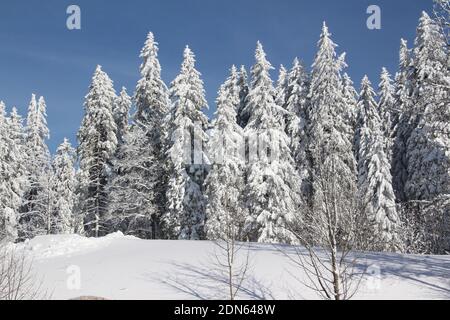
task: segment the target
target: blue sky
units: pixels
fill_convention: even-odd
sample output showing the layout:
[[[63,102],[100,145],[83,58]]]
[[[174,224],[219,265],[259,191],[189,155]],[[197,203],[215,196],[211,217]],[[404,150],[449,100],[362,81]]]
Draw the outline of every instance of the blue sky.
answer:
[[[51,132],[50,146],[52,151],[67,136],[75,145],[77,132],[83,113],[83,101],[96,65],[100,63],[113,80],[117,91],[124,85],[132,93],[139,76],[138,70],[140,63],[139,52],[149,31],[153,31],[160,45],[160,59],[163,70],[163,78],[168,84],[177,75],[182,58],[183,49],[187,43],[197,55],[197,68],[202,72],[210,108],[209,115],[213,114],[217,89],[226,77],[231,64],[251,66],[256,42],[262,41],[269,59],[276,68],[281,64],[290,65],[294,57],[298,56],[308,67],[312,64],[322,23],[326,21],[340,52],[347,52],[348,72],[358,86],[363,74],[368,74],[373,83],[378,84],[378,78],[381,68],[385,66],[394,74],[398,61],[398,49],[401,36],[413,43],[416,27],[422,10],[431,11],[432,0],[308,0],[214,0],[132,0],[126,1],[112,0],[3,0],[0,5],[0,97],[9,107],[16,106],[24,117],[32,93],[45,96],[48,106],[48,121]],[[66,28],[66,8],[72,4],[80,5],[82,13],[82,30],[70,31]],[[370,30],[366,27],[367,7],[373,4],[380,6],[382,15],[382,30]],[[275,81],[277,74],[275,70],[272,75]]]

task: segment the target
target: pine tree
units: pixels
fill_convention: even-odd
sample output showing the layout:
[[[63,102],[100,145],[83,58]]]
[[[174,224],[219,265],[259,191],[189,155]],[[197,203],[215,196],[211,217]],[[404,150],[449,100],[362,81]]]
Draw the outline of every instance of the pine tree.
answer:
[[[249,117],[249,115],[247,111],[246,106],[247,97],[249,92],[248,75],[246,70],[244,66],[243,67],[242,65],[239,73],[238,86],[240,91],[239,92],[240,104],[239,104],[237,112],[238,123],[243,129],[247,125]]]
[[[50,186],[51,174],[51,156],[45,141],[50,138],[46,120],[46,105],[43,96],[36,102],[36,96],[32,94],[32,98],[29,107],[27,121],[25,149],[26,147],[26,155],[25,164],[27,179],[27,188],[25,191],[23,207],[20,217],[20,238],[32,238],[35,236],[49,233],[51,228],[51,190]]]
[[[116,124],[117,130],[117,135],[118,145],[124,144],[124,138],[128,131],[129,127],[129,114],[132,104],[130,96],[128,95],[125,87],[122,87],[121,91],[115,102],[113,113]]]
[[[204,150],[208,137],[206,131],[208,124],[208,120],[201,110],[207,107],[203,82],[200,78],[200,74],[195,68],[195,57],[192,51],[186,47],[180,73],[171,84],[170,93],[172,104],[170,119],[170,137],[168,154],[169,160],[169,187],[167,195],[168,203],[168,212],[163,219],[169,237],[174,238],[195,240],[204,238],[205,209],[204,180],[207,173],[205,166],[209,163]]]
[[[343,87],[340,73],[344,65],[342,57],[337,59],[335,50],[336,46],[332,41],[327,27],[324,23],[318,47],[318,51],[312,68],[311,83],[309,95],[310,103],[308,134],[308,158],[311,166],[312,196],[310,206],[313,217],[306,217],[307,224],[317,221],[324,223],[324,227],[343,228],[343,225],[354,217],[348,217],[356,201],[355,197],[356,191],[356,165],[353,150],[352,138],[350,136],[352,129],[346,120],[348,112],[343,95]],[[333,202],[336,207],[332,210],[339,219],[331,226],[328,220],[329,216],[323,206],[326,197],[331,193],[327,185],[327,180],[334,186],[334,178],[339,180],[339,194],[340,198]]]
[[[378,106],[375,100],[375,93],[371,86],[369,79],[365,76],[362,81],[360,99],[358,106],[359,111],[357,136],[359,140],[358,161],[358,189],[366,207],[365,213],[369,222],[372,227],[365,236],[369,245],[363,249],[380,250],[390,250],[395,251],[400,249],[399,228],[400,221],[396,209],[395,197],[392,186],[392,177],[390,171],[390,164],[385,149],[385,138],[383,132],[382,120],[378,112]]]
[[[262,45],[258,42],[255,55],[256,62],[252,69],[252,77],[251,88],[247,100],[247,107],[251,112],[250,118],[245,130],[245,135],[249,142],[249,156],[247,194],[247,203],[249,210],[249,217],[246,222],[246,230],[249,234],[249,239],[253,241],[266,242],[294,242],[294,237],[285,226],[299,214],[300,193],[300,180],[296,172],[289,145],[290,141],[285,132],[281,119],[281,115],[274,100],[274,90],[272,81],[269,73],[272,68],[271,64],[267,61]]]
[[[233,65],[229,79],[221,86],[217,100],[217,106],[216,119],[214,125],[214,133],[208,144],[208,153],[212,162],[212,166],[206,181],[206,195],[208,200],[206,229],[208,239],[215,240],[224,239],[231,234],[233,239],[244,240],[243,230],[246,214],[244,199],[244,181],[245,169],[243,129],[238,125],[236,111],[240,103],[239,92],[236,88],[237,71]]]
[[[22,197],[18,172],[16,171],[17,167],[17,162],[20,161],[20,151],[17,147],[7,117],[6,119],[5,104],[0,100],[0,188],[0,241],[6,240],[14,242],[18,236],[18,215]]]
[[[76,152],[67,139],[64,139],[63,143],[58,148],[53,163],[53,170],[52,189],[54,197],[53,210],[54,227],[52,231],[57,234],[73,234],[77,228],[76,224],[79,220],[74,214],[76,180],[75,171]]]
[[[389,73],[386,68],[383,68],[380,79],[379,90],[379,111],[382,121],[382,127],[384,136],[386,141],[385,152],[389,160],[392,158],[393,134],[393,116],[395,101],[394,93],[395,91],[390,74]]]
[[[136,112],[133,117],[135,125],[140,126],[141,130],[135,130],[140,135],[142,129],[147,137],[139,136],[131,139],[144,139],[144,141],[139,141],[139,145],[144,148],[149,148],[152,153],[151,157],[155,159],[155,163],[150,163],[148,159],[143,159],[137,160],[142,164],[146,163],[147,167],[143,170],[149,174],[156,175],[155,193],[153,199],[154,203],[152,207],[156,208],[155,217],[159,221],[162,217],[168,211],[166,194],[168,189],[168,165],[167,161],[168,139],[168,125],[167,118],[170,107],[169,93],[167,87],[161,78],[161,67],[158,58],[158,43],[154,40],[154,35],[150,32],[140,55],[143,61],[140,67],[141,78],[138,82],[134,97]],[[147,185],[147,181],[151,181],[155,180],[155,176],[142,176],[142,184]],[[145,151],[136,149],[137,155],[144,156],[151,155]],[[148,166],[157,166],[157,170]]]
[[[116,136],[117,128],[113,114],[113,108],[116,96],[112,81],[104,71],[102,71],[101,66],[97,66],[84,105],[85,114],[78,135],[79,144],[78,155],[80,163],[81,176],[79,195],[80,210],[84,217],[85,228],[88,235],[97,237],[107,232],[109,227],[104,225],[108,218],[107,213],[108,196],[107,191],[107,184],[111,171],[111,161],[116,151],[118,142]]]

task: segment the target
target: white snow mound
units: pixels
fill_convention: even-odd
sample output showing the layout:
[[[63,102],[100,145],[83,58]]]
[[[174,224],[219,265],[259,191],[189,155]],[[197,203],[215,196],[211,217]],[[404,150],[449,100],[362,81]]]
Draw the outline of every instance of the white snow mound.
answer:
[[[75,254],[85,253],[90,252],[104,248],[110,245],[113,240],[118,239],[137,239],[130,236],[124,236],[122,232],[117,232],[102,238],[86,238],[79,235],[61,235],[39,236],[31,240],[28,240],[22,244],[17,245],[18,248],[31,252],[33,259],[37,260],[62,256],[70,257]]]

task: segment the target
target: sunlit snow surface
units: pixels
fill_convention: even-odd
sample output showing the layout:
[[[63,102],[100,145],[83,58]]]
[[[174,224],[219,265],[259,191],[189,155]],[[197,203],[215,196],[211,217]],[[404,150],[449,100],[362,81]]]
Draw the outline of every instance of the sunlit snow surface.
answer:
[[[68,299],[84,296],[95,296],[110,299],[226,299],[227,291],[224,282],[224,276],[213,264],[213,254],[217,250],[214,244],[210,242],[178,241],[146,241],[116,233],[100,239],[89,239],[74,235],[42,236],[16,246],[34,258],[34,273],[42,280],[44,288],[51,292],[53,299]],[[357,263],[361,270],[368,270],[375,275],[362,280],[356,299],[450,299],[450,256],[422,256],[366,253]],[[283,247],[283,252],[271,245],[261,244],[252,244],[250,248],[251,266],[249,275],[239,296],[240,299],[318,299],[317,294],[306,287],[296,279],[304,279],[304,274],[284,253],[291,253],[292,258],[296,259],[295,250],[291,247]],[[73,270],[80,270],[81,289],[72,288],[74,282],[72,277],[77,275]]]

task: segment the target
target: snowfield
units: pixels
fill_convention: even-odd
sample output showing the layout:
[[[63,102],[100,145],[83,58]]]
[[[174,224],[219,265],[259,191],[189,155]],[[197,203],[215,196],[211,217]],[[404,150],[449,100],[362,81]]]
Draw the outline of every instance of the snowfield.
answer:
[[[75,235],[42,236],[22,244],[16,245],[17,249],[23,250],[34,259],[34,272],[42,280],[44,288],[51,292],[53,299],[70,299],[82,296],[94,296],[112,299],[226,299],[226,289],[223,282],[223,276],[215,270],[211,260],[216,247],[210,242],[178,241],[146,241],[116,233],[100,239],[90,239]],[[368,268],[376,277],[369,277],[363,281],[356,299],[450,299],[450,256],[422,256],[366,253],[359,262],[362,270]],[[288,257],[273,246],[262,244],[252,244],[250,249],[251,263],[251,275],[244,284],[243,292],[239,295],[239,299],[318,299],[317,295],[295,279],[304,276]],[[80,288],[74,287],[79,272]],[[287,251],[293,252],[291,247],[285,247]],[[379,277],[376,270],[380,270]]]

